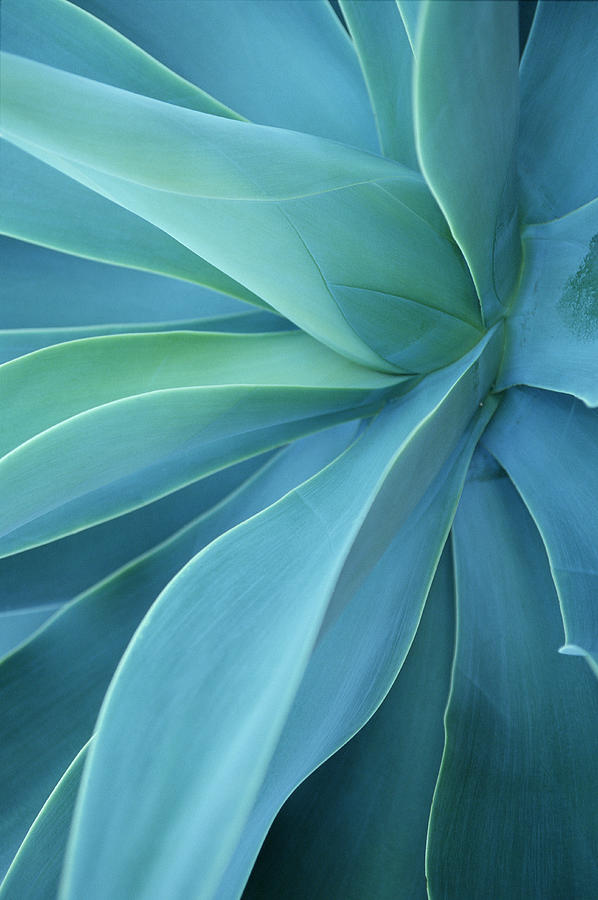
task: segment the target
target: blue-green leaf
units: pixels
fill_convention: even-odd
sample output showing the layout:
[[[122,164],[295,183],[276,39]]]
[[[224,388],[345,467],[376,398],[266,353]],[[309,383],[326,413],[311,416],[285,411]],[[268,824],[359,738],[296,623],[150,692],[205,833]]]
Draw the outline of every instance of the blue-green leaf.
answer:
[[[350,41],[326,0],[289,0],[273,3],[266,0],[202,0],[174,4],[136,0],[79,0],[78,4],[102,19],[181,75],[246,117],[257,122],[320,135],[378,152],[378,146],[373,117],[355,53]]]
[[[417,37],[420,13],[421,12],[422,0],[396,0],[397,5],[414,55],[418,44]]]
[[[384,371],[393,368],[361,338],[361,317],[370,315],[367,294],[352,303],[346,316],[344,286],[393,294],[450,313],[475,328],[480,325],[477,303],[467,268],[452,241],[429,222],[438,213],[421,176],[396,163],[315,137],[238,122],[171,106],[4,55],[6,136],[33,154],[147,219],[244,284],[305,330],[348,357]],[[399,347],[414,340],[413,334],[400,338],[405,316],[417,316],[417,305],[407,304],[408,311],[391,324]],[[442,357],[432,365],[424,343],[423,358],[415,371],[426,371],[448,361]],[[471,326],[465,339],[453,347],[452,360],[471,348]],[[59,102],[64,115],[60,123],[46,111]],[[141,141],[147,149],[141,164],[133,150]],[[432,327],[426,309],[418,331]],[[98,139],[108,131],[112,136],[109,141]],[[39,87],[42,72],[44,93]]]
[[[262,307],[268,306],[244,287],[163,232],[143,220],[86,188],[3,140],[0,144],[2,159],[0,170],[0,233],[75,255],[170,276],[203,285]]]
[[[74,4],[65,0],[3,0],[2,17],[2,44],[3,50],[121,88],[191,109],[232,118],[242,118],[199,88],[170,70],[116,31]]]
[[[521,65],[521,127],[518,163],[523,192],[522,209],[529,222],[540,222],[562,216],[598,197],[598,116],[596,106],[598,87],[598,6],[593,2],[549,2],[539,1]]]
[[[0,608],[3,612],[34,608],[57,608],[117,569],[157,544],[220,501],[265,463],[267,457],[258,456],[229,467],[130,513],[48,544],[0,559]]]
[[[523,384],[574,394],[592,406],[598,406],[598,199],[571,214],[551,222],[526,227],[523,232],[524,262],[521,285],[507,322],[505,354],[498,382],[499,389],[515,384]]]
[[[401,668],[414,635],[440,553],[446,539],[474,447],[497,402],[491,399],[472,421],[454,451],[446,458],[446,446],[435,439],[441,431],[447,440],[460,426],[444,421],[442,408],[432,417],[410,447],[404,447],[384,488],[388,509],[379,500],[377,516],[372,516],[352,549],[327,610],[322,629],[250,817],[218,891],[217,897],[236,896],[242,887],[273,818],[288,795],[310,772],[354,735],[378,708]],[[429,468],[423,460],[446,461],[434,479],[426,486]],[[420,875],[422,879],[427,810],[418,838],[421,844]],[[413,510],[406,517],[397,510]]]
[[[413,52],[398,8],[395,3],[384,0],[341,0],[340,5],[354,42],[370,97],[383,154],[415,169],[418,167],[414,138],[412,116],[412,82]]]
[[[55,900],[58,891],[61,872],[76,799],[87,751],[87,745],[81,749],[51,793],[32,825],[0,887],[0,900]]]
[[[598,686],[583,661],[564,657],[556,652],[562,636],[557,599],[541,538],[514,488],[492,460],[489,464],[481,457],[464,491],[453,529],[457,604],[457,639],[451,689],[446,716],[446,743],[431,815],[427,855],[428,890],[431,898],[492,897],[501,900],[516,898],[592,898],[598,890],[598,770],[595,764],[598,741]]]
[[[307,897],[395,900],[399,894],[410,900],[427,900],[424,865],[428,817],[444,744],[443,715],[448,693],[454,641],[454,607],[451,556],[445,551],[435,576],[417,634],[397,680],[369,723],[291,795],[271,828],[243,896],[248,900],[275,897],[303,900]]]
[[[67,867],[65,898],[78,897],[84,883],[87,896],[127,897],[133,888],[139,898],[160,897],[166,892],[209,897],[216,888],[250,812],[320,632],[350,550],[367,559],[373,546],[386,549],[399,525],[409,516],[453,449],[492,381],[502,340],[499,328],[458,364],[430,376],[395,405],[387,407],[357,441],[332,464],[261,513],[216,540],[181,571],[158,599],[133,639],[106,696],[78,808]],[[451,424],[439,455],[425,452],[432,431],[445,429]],[[350,564],[345,576],[355,589],[362,577]],[[402,505],[393,502],[399,486],[406,482]],[[133,814],[137,820],[134,835],[127,826]],[[403,465],[410,465],[411,478],[405,479]],[[161,798],[169,795],[168,817]]]
[[[594,462],[598,457],[598,410],[589,410],[576,399],[543,391],[512,389],[507,394],[496,424],[484,440],[487,447],[506,469],[536,522],[544,541],[561,604],[566,643],[565,652],[584,654],[598,674],[598,519],[596,513],[596,500],[598,496],[598,470]]]
[[[520,256],[514,160],[519,100],[518,75],[517,4],[508,0],[499,3],[470,0],[459,2],[434,2],[421,3],[415,71],[415,133],[421,168],[470,267],[486,318],[494,321],[513,288],[518,274]]]
[[[167,583],[193,555],[221,534],[279,499],[281,495],[334,459],[354,437],[355,425],[350,423],[297,442],[280,453],[236,491],[163,542],[103,580],[62,609],[36,636],[0,664],[0,697],[5,736],[0,745],[0,785],[2,796],[11,796],[11,804],[4,809],[0,822],[1,865],[5,871],[37,812],[79,748],[89,739],[103,696],[122,653],[145,612]]]

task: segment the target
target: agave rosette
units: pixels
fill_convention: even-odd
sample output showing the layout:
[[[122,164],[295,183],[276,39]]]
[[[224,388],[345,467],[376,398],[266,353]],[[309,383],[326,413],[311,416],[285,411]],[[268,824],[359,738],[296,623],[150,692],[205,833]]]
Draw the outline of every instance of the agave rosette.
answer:
[[[592,898],[598,894],[598,223],[598,4],[539,2],[520,64],[516,2],[339,2],[345,24],[325,0],[158,2],[4,0],[2,40],[2,220],[6,296],[0,340],[4,422],[0,460],[3,648],[2,847],[6,875],[0,897],[129,900],[264,898]]]

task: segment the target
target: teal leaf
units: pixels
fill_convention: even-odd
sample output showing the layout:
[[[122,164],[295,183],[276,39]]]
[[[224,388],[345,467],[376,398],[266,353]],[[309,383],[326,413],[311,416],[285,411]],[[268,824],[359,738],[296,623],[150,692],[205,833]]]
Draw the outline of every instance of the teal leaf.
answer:
[[[8,52],[33,59],[39,62],[130,91],[153,97],[162,101],[208,113],[234,118],[242,118],[199,88],[170,70],[115,30],[72,3],[61,0],[3,0],[2,21],[2,49]]]
[[[469,265],[487,320],[494,321],[507,301],[517,279],[520,258],[516,188],[514,162],[519,110],[517,5],[512,2],[491,3],[472,0],[454,3],[428,1],[420,6],[415,72],[415,133],[421,168]]]
[[[389,391],[402,390],[402,380],[362,368],[338,356],[300,332],[253,335],[231,335],[183,332],[170,334],[103,337],[53,346],[3,365],[7,428],[4,437],[0,476],[6,486],[0,524],[0,554],[5,555],[33,547],[129,511],[233,463],[329,425],[360,417],[382,408]],[[52,479],[48,479],[42,461],[52,460]],[[37,390],[37,378],[43,378],[48,397]],[[135,347],[136,365],[122,352]]]
[[[455,437],[451,426],[443,420],[442,407],[399,454],[378,501],[378,517],[371,516],[354,545],[330,601],[318,639],[256,801],[216,896],[236,896],[241,890],[268,829],[285,799],[310,772],[353,737],[377,710],[402,667],[414,635],[438,560],[449,530],[474,447],[497,402],[491,400],[475,415],[453,452],[446,456],[446,447],[437,443],[436,434]],[[428,810],[422,805],[425,815],[417,839],[421,844],[420,875],[423,879],[423,860]],[[436,466],[443,459],[445,464],[430,482],[429,462]],[[396,828],[406,827],[406,819],[396,823]],[[447,642],[449,664],[453,646]],[[382,509],[384,495],[390,509]],[[404,860],[396,859],[394,865],[404,865]],[[412,510],[406,517],[397,511]],[[441,743],[434,778],[440,761]],[[353,872],[356,887],[361,882]],[[409,877],[417,877],[412,866]],[[385,864],[380,860],[380,877]],[[438,722],[441,730],[442,708]],[[369,896],[364,886],[362,896]]]
[[[142,617],[166,584],[195,553],[226,531],[279,499],[281,495],[334,459],[354,437],[355,425],[351,423],[307,438],[282,451],[243,484],[231,484],[232,493],[178,531],[110,575],[66,606],[32,639],[0,663],[0,699],[6,739],[0,744],[0,786],[2,795],[12,797],[0,820],[1,865],[5,871],[40,807],[80,747],[89,739],[103,698],[117,664]]]
[[[85,745],[76,756],[50,795],[33,823],[0,887],[0,900],[55,900],[58,891],[61,872],[76,799],[88,747]]]
[[[596,514],[596,498],[598,494],[598,470],[592,463],[598,456],[598,410],[590,410],[574,398],[537,390],[512,389],[506,395],[503,408],[484,443],[509,474],[535,521],[545,544],[555,584],[560,598],[566,643],[585,656],[598,673],[598,520]]]
[[[86,258],[161,274],[202,285],[262,307],[267,305],[240,284],[146,221],[107,200],[3,140],[0,144],[2,155],[0,174],[0,233]]]
[[[418,44],[417,39],[419,20],[422,4],[422,0],[396,0],[397,5],[414,55]]]
[[[5,609],[0,611],[0,658],[8,653],[25,640],[41,626],[58,608],[58,604],[46,602],[42,605],[36,605],[29,602],[26,606],[15,609]]]
[[[243,896],[248,900],[277,896],[299,900],[309,897],[397,900],[397,885],[408,900],[427,900],[424,867],[428,815],[444,745],[443,715],[448,694],[453,651],[454,613],[453,584],[450,555],[446,550],[438,567],[412,647],[398,677],[368,724],[291,795],[271,828]]]
[[[112,572],[157,544],[217,503],[237,487],[265,462],[264,456],[257,456],[225,469],[125,515],[45,545],[0,559],[0,611],[7,612],[31,608],[59,607]]]
[[[521,125],[518,161],[522,190],[522,209],[528,221],[537,223],[560,217],[598,197],[598,163],[595,149],[598,143],[598,117],[596,113],[596,94],[598,90],[598,7],[592,2],[556,3],[539,1],[521,65]]]
[[[187,564],[162,593],[132,640],[106,696],[81,794],[67,864],[64,898],[79,897],[84,883],[86,896],[126,896],[159,897],[166,892],[211,897],[241,834],[301,682],[350,551],[365,559],[373,546],[387,547],[401,520],[409,515],[460,439],[462,431],[490,386],[502,341],[501,331],[497,328],[464,360],[432,375],[397,403],[388,406],[342,456],[270,507],[223,535]],[[398,507],[393,500],[404,479],[399,461],[411,460],[412,478],[407,480],[405,502]],[[452,423],[439,455],[424,452],[431,435]],[[357,586],[360,574],[349,567],[346,576]],[[137,821],[133,835],[128,827],[133,811]],[[167,814],[162,799],[166,792],[170,799]]]
[[[413,52],[398,7],[393,3],[379,0],[341,0],[340,5],[352,36],[368,90],[383,154],[414,169],[418,168],[413,129],[412,112],[412,82]]]
[[[236,278],[305,330],[348,357],[380,370],[392,367],[368,347],[343,314],[343,304],[333,285],[339,284],[385,292],[441,308],[479,326],[477,303],[468,271],[453,242],[429,224],[431,197],[420,175],[389,160],[306,135],[261,127],[173,107],[5,55],[5,128],[9,138],[57,168],[151,221],[232,277]],[[142,166],[130,150],[141,141],[147,149]],[[60,99],[61,123],[45,111]],[[453,359],[463,354],[470,345],[454,347]],[[110,142],[98,139],[108,131],[115,136]],[[43,72],[44,94],[38,89]],[[427,358],[418,371],[429,365]]]
[[[453,528],[457,611],[457,637],[451,689],[445,720],[446,742],[431,814],[427,853],[427,877],[430,897],[491,897],[502,900],[518,897],[593,898],[598,884],[598,774],[595,763],[598,740],[598,689],[583,661],[560,656],[556,651],[562,635],[557,599],[541,539],[517,492],[497,466],[480,455],[462,497]]]
[[[373,118],[358,63],[351,43],[326,0],[289,0],[273,3],[262,0],[205,0],[182,3],[147,3],[143,0],[79,0],[78,4],[109,24],[179,74],[246,117],[260,123],[320,135],[377,152],[379,148]]]
[[[598,199],[571,214],[551,222],[526,227],[523,232],[524,264],[521,286],[507,321],[505,354],[498,382],[499,388],[522,384],[573,394],[591,406],[598,406]]]

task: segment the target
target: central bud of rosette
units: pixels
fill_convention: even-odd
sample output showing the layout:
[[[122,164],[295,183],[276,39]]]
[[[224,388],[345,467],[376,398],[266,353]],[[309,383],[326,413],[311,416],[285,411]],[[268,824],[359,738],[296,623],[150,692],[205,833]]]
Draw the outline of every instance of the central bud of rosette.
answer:
[[[397,165],[398,176],[349,186],[313,197],[291,201],[287,206],[307,245],[317,247],[317,261],[328,288],[345,321],[359,339],[399,373],[423,374],[445,366],[467,353],[481,338],[484,331],[477,294],[468,266],[437,203],[421,175]]]

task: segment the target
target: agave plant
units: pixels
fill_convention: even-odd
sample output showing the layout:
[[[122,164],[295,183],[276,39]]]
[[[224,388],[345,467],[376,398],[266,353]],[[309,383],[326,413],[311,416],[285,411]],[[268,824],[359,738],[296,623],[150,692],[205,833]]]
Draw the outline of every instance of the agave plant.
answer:
[[[1,441],[2,664],[2,900],[196,900],[490,898],[593,900],[598,892],[598,3],[404,2],[297,0],[138,0],[4,0],[2,10],[3,235],[5,297],[0,342],[4,420]]]

